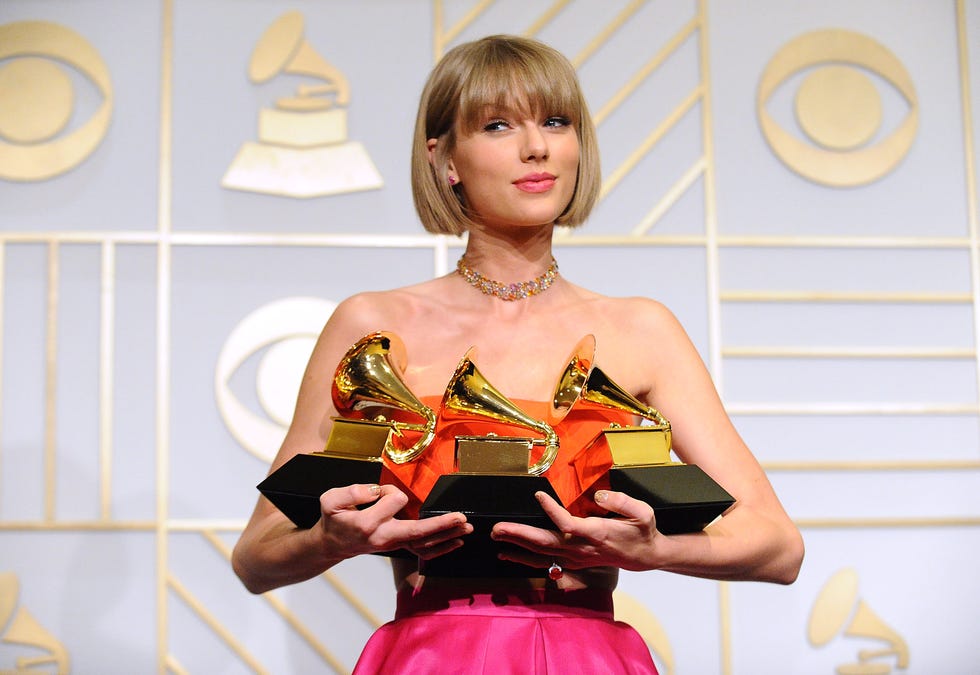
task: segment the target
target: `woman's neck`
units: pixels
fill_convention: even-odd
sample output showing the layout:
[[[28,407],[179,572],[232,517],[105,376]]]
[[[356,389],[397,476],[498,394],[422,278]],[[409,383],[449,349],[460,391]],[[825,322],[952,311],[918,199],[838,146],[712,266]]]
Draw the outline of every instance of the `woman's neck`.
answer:
[[[543,273],[552,263],[552,240],[553,226],[538,228],[514,228],[474,229],[469,232],[467,247],[464,253],[466,264],[483,275],[503,283],[519,282],[534,278]]]

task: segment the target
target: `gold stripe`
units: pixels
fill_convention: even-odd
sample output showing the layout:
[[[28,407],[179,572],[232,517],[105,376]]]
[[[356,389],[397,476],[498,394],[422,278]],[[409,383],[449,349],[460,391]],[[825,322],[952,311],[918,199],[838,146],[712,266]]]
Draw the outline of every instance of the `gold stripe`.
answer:
[[[860,471],[941,471],[980,470],[980,461],[972,460],[940,460],[936,461],[808,461],[763,462],[762,466],[767,471],[839,471],[843,472]]]
[[[699,15],[689,22],[651,59],[624,85],[613,96],[593,117],[594,124],[598,126],[627,98],[639,87],[642,82],[664,63],[695,30],[699,26],[701,19]]]
[[[818,403],[791,404],[777,403],[735,403],[726,406],[729,415],[741,415],[784,416],[791,415],[808,416],[812,415],[823,416],[924,416],[947,415],[953,416],[976,415],[980,412],[980,406],[976,403],[948,404],[918,404]]]
[[[393,248],[432,248],[438,245],[436,239],[430,235],[412,235],[392,236],[388,235],[324,234],[270,234],[181,232],[167,236],[168,243],[175,245],[209,245],[232,246],[239,245],[290,246],[362,247]]]
[[[856,248],[867,249],[968,249],[971,243],[968,238],[958,237],[890,236],[834,236],[814,235],[794,236],[772,235],[727,235],[719,238],[720,243],[727,247],[770,248],[835,248],[852,249]]]
[[[288,233],[278,234],[188,231],[183,231],[162,236],[153,231],[111,232],[90,231],[86,232],[0,232],[0,244],[62,243],[67,244],[100,244],[105,243],[155,245],[165,241],[171,245],[308,247],[407,248],[438,248],[438,236],[461,247],[465,244],[465,236],[457,237],[445,235],[407,235]],[[971,239],[959,237],[848,237],[813,236],[791,237],[772,235],[745,236],[739,235],[718,235],[718,245],[723,248],[848,249],[890,250],[895,249],[970,250]],[[632,235],[589,235],[576,233],[575,239],[584,243],[596,241],[601,245],[608,241],[621,242],[633,245],[643,245],[645,241]],[[703,245],[704,236],[683,235],[687,245]],[[659,238],[650,241],[656,243],[678,238],[673,235],[652,235]]]
[[[209,628],[250,668],[257,673],[269,673],[228,630],[211,614],[200,600],[195,596],[173,575],[167,574],[166,581],[168,585]],[[166,668],[166,661],[161,663],[161,667]]]
[[[157,521],[104,521],[100,520],[88,521],[81,521],[59,520],[55,522],[48,522],[40,520],[30,521],[6,521],[0,522],[0,531],[42,531],[61,532],[78,530],[83,531],[140,531],[153,532],[159,527]]]
[[[122,243],[155,244],[160,240],[159,234],[151,231],[115,232],[98,231],[76,232],[49,232],[0,232],[0,242],[20,244],[39,243],[65,243],[100,244],[106,241]]]
[[[702,102],[702,155],[705,162],[704,173],[704,188],[706,284],[709,338],[709,366],[712,378],[721,397],[724,391],[723,362],[721,354],[722,336],[721,327],[720,274],[715,185],[714,145],[712,115],[712,82],[709,68],[710,56],[708,47],[707,12],[706,0],[700,0],[698,7],[700,79],[703,93]],[[719,582],[720,615],[721,667],[723,675],[731,675],[732,671],[730,587],[726,582]]]
[[[170,374],[169,350],[170,316],[170,250],[168,238],[171,231],[172,167],[171,145],[172,141],[173,69],[173,0],[164,0],[162,5],[161,34],[160,117],[157,232],[160,237],[157,252],[157,351],[156,376],[157,380],[155,413],[156,423],[156,561],[157,639],[158,671],[163,672],[166,666],[165,657],[168,653],[168,532],[166,527],[168,515],[169,473],[168,455],[169,449],[169,418]]]
[[[634,0],[625,8],[601,31],[570,61],[577,70],[600,47],[608,41],[613,33],[623,25],[645,4],[646,0]]]
[[[891,359],[974,359],[977,353],[972,349],[948,348],[924,348],[916,349],[883,347],[875,348],[841,347],[837,348],[829,347],[727,347],[722,350],[722,356],[733,358],[804,358]]]
[[[332,572],[327,569],[321,576],[372,626],[376,628],[381,626],[383,622]]]
[[[794,519],[795,524],[800,528],[809,529],[839,529],[862,528],[920,528],[943,527],[973,527],[980,526],[980,518],[972,517],[964,517],[962,518],[873,518],[851,519]]]
[[[566,246],[571,247],[601,247],[612,246],[637,248],[647,246],[659,248],[664,247],[674,247],[699,248],[705,245],[707,238],[703,235],[691,235],[657,234],[640,237],[633,235],[584,235],[572,230],[556,241],[558,247]]]
[[[167,654],[165,662],[165,669],[168,671],[177,675],[189,675],[188,671],[181,665],[173,655]]]
[[[543,28],[552,21],[555,16],[559,13],[569,4],[570,0],[557,0],[524,32],[524,36],[529,37],[533,37]]]
[[[433,49],[433,63],[437,63],[443,53],[443,45],[442,38],[444,21],[443,0],[432,0],[432,5],[433,25],[432,29]]]
[[[699,85],[692,92],[657,128],[652,131],[642,143],[625,159],[621,165],[611,172],[610,176],[604,181],[600,193],[600,199],[605,198],[618,184],[661,139],[668,131],[680,121],[701,98],[704,91],[703,86]]]
[[[707,31],[707,8],[705,0],[701,0],[698,5],[700,74],[702,91],[702,151],[706,164],[704,174],[704,189],[706,284],[709,337],[709,368],[719,395],[723,397],[724,387],[723,363],[720,350],[722,345],[721,290],[716,201],[712,109],[713,105]]]
[[[326,662],[336,671],[342,673],[347,672],[345,667],[315,636],[301,620],[275,595],[271,593],[264,593],[263,597],[277,612],[307,643]],[[212,532],[204,531],[200,532],[222,556],[227,562],[231,560],[232,550],[218,537]],[[375,628],[381,623],[374,623]]]
[[[2,384],[4,381],[3,353],[5,332],[5,305],[4,300],[6,293],[6,246],[4,242],[0,240],[0,394],[2,393]],[[0,439],[2,439],[3,423],[3,398],[1,394],[0,397]],[[4,476],[3,467],[3,443],[0,441],[0,477]],[[0,482],[0,495],[2,495],[2,482]]]
[[[731,609],[729,582],[719,580],[718,586],[720,625],[721,668],[723,675],[731,675],[732,669]]]
[[[675,183],[657,205],[655,205],[632,231],[633,235],[640,236],[645,235],[660,219],[691,187],[706,171],[707,163],[704,156],[695,162]]]
[[[772,290],[758,291],[728,290],[721,293],[721,300],[729,302],[813,302],[880,303],[914,303],[961,304],[972,303],[972,296],[968,293],[885,292],[819,291],[776,291]]]
[[[973,300],[974,337],[976,351],[980,352],[980,215],[978,215],[977,184],[977,175],[974,154],[973,119],[971,97],[966,10],[964,0],[956,0],[956,15],[962,109],[965,166],[969,223],[968,224],[970,242],[971,284]],[[980,389],[980,361],[977,361],[977,382]]]
[[[200,532],[206,530],[217,531],[240,532],[244,530],[247,520],[243,519],[237,520],[207,519],[172,519],[167,522],[167,529],[173,532]]]
[[[111,519],[112,462],[113,419],[114,405],[113,388],[114,366],[113,368],[115,309],[115,274],[116,270],[115,247],[111,242],[104,242],[102,249],[101,282],[101,299],[99,393],[100,427],[99,436],[100,458],[100,487],[101,517],[105,520]]]
[[[273,608],[321,657],[327,663],[337,672],[345,675],[349,672],[343,664],[319,642],[310,630],[296,616],[276,594],[269,592],[262,596]]]
[[[48,248],[46,364],[45,413],[45,486],[44,519],[49,522],[54,521],[56,516],[56,485],[57,403],[57,351],[59,283],[60,275],[60,251],[58,242],[51,242]]]
[[[495,0],[480,0],[459,22],[447,30],[441,37],[441,41],[440,50],[444,50],[446,45],[451,42],[493,4]],[[438,54],[441,58],[442,51]]]

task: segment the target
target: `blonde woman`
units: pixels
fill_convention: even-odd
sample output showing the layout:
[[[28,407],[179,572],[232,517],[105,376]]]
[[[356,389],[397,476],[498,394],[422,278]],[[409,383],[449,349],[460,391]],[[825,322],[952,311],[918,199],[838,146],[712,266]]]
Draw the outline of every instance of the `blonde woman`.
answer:
[[[648,649],[633,629],[613,620],[611,595],[619,569],[664,571],[717,579],[793,583],[800,569],[804,544],[760,467],[730,422],[698,353],[673,315],[655,299],[606,297],[571,283],[560,274],[551,244],[555,228],[582,225],[596,201],[600,183],[596,135],[573,68],[561,54],[539,42],[518,37],[494,36],[455,47],[435,66],[421,97],[413,144],[412,177],[416,209],[425,228],[433,233],[467,234],[466,250],[453,273],[403,288],[355,295],[339,305],[323,330],[306,371],[292,424],[272,469],[298,454],[323,447],[336,411],[331,400],[331,376],[346,350],[364,335],[383,329],[399,336],[408,350],[405,383],[425,402],[436,407],[461,356],[475,344],[481,372],[508,398],[543,419],[563,362],[583,335],[593,334],[601,348],[602,370],[641,401],[660,410],[673,425],[673,447],[680,460],[699,466],[737,499],[735,505],[702,532],[668,536],[659,532],[652,507],[624,493],[597,491],[593,507],[611,518],[573,513],[543,493],[538,500],[555,525],[548,529],[508,522],[494,525],[492,538],[511,547],[506,559],[527,566],[528,578],[464,579],[420,576],[417,559],[433,559],[460,547],[473,528],[461,512],[416,519],[418,497],[390,484],[337,487],[321,495],[321,521],[309,530],[298,529],[262,497],[234,552],[233,567],[248,589],[257,593],[312,577],[352,556],[403,549],[418,557],[392,559],[398,600],[396,618],[373,635],[358,663],[357,672],[655,673]],[[562,452],[544,475],[558,484],[569,469],[570,442],[581,425],[572,413],[561,423]],[[452,451],[451,434],[440,433],[424,454],[429,467],[445,466]],[[541,572],[553,566],[561,571],[553,579]]]

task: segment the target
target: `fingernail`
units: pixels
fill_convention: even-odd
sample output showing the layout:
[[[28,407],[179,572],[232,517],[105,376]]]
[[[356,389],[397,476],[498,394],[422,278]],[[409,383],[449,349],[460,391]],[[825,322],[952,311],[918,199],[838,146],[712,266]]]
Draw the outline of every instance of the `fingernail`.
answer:
[[[598,503],[602,503],[606,501],[608,497],[608,492],[602,490],[598,490],[594,495],[594,500]]]
[[[380,485],[374,484],[368,486],[368,488],[371,493],[371,494],[376,495],[380,494],[381,489]]]

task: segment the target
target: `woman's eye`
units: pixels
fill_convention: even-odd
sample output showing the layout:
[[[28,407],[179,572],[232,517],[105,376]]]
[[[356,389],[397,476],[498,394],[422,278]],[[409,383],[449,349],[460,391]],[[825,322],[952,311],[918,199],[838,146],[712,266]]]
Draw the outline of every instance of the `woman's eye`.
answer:
[[[507,123],[502,120],[495,120],[488,123],[484,126],[484,131],[498,131],[507,128]]]
[[[553,116],[545,119],[545,126],[550,127],[562,127],[570,125],[570,121],[569,118],[562,116]]]

